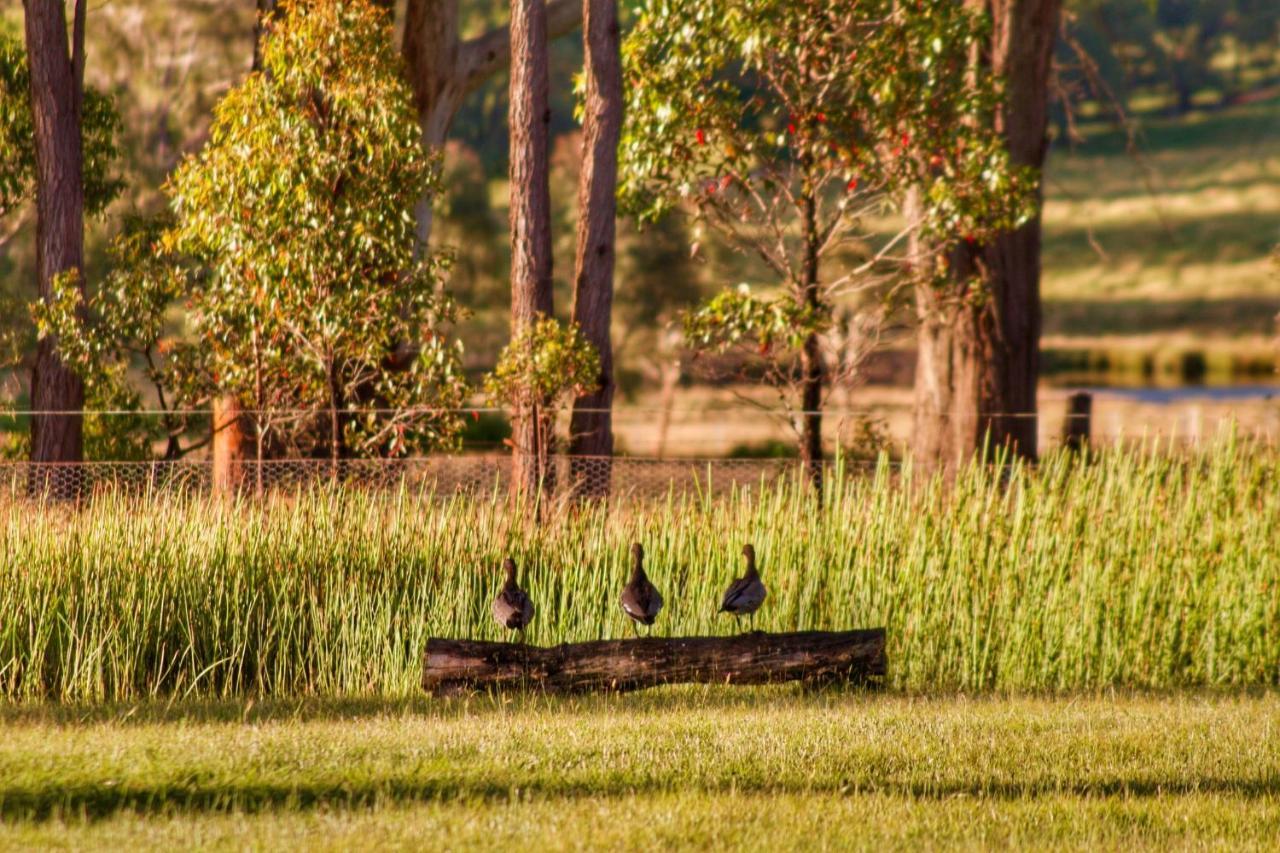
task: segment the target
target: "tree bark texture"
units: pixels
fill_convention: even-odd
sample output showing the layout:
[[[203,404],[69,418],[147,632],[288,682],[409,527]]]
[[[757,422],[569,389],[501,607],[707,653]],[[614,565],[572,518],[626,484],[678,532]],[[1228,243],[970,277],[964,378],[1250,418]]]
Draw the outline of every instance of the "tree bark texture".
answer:
[[[511,285],[512,297],[511,320],[513,338],[532,327],[541,316],[553,317],[551,212],[549,185],[549,96],[546,9],[541,0],[511,0],[510,149],[510,235],[512,254]],[[553,427],[535,399],[530,399],[513,414],[513,484],[518,494],[535,495],[545,487],[549,467],[549,431]]]
[[[820,494],[822,486],[823,456],[822,423],[823,388],[825,380],[824,364],[818,335],[811,333],[806,338],[800,355],[802,423],[800,457],[811,483]],[[816,201],[810,188],[806,187],[802,201],[804,230],[806,245],[800,297],[804,307],[815,311],[820,307],[819,238],[816,214]]]
[[[444,146],[452,121],[466,96],[494,75],[506,69],[511,57],[511,27],[499,27],[471,39],[461,40],[459,32],[459,0],[407,0],[401,49],[408,78],[413,90],[424,150],[435,151]],[[552,0],[544,6],[548,38],[554,38],[572,31],[580,24],[582,12],[581,0]],[[432,223],[430,199],[423,198],[416,210],[419,242],[423,247],[429,243]]]
[[[615,389],[611,337],[611,328],[616,246],[616,204],[619,144],[623,117],[623,97],[617,0],[583,0],[586,90],[583,141],[583,164],[579,179],[577,241],[575,263],[573,319],[598,352],[601,370],[596,390],[575,401],[570,430],[573,456],[603,457],[603,461],[576,464],[571,476],[582,494],[603,496],[609,492],[610,470],[608,459],[613,452],[611,408]]]
[[[246,466],[246,455],[251,427],[242,411],[238,401],[234,396],[224,396],[213,400],[212,472],[213,490],[216,495],[229,496],[236,494],[244,484]]]
[[[84,200],[82,144],[82,109],[85,0],[76,0],[70,45],[63,0],[24,0],[24,24],[29,65],[36,162],[37,255],[39,298],[51,300],[54,281],[59,275],[84,271]],[[80,462],[83,455],[83,426],[84,384],[78,375],[61,361],[54,338],[43,338],[38,345],[32,381],[32,408],[37,412],[32,421],[31,459],[36,462]]]
[[[1038,454],[1036,388],[1039,377],[1041,222],[1039,214],[1022,227],[999,235],[987,245],[961,248],[952,261],[958,276],[980,273],[982,293],[958,293],[922,285],[917,288],[918,336],[913,453],[922,464],[954,468],[970,458],[988,442],[1030,459]],[[989,14],[993,27],[989,49],[981,59],[1002,82],[1005,94],[995,117],[996,131],[1002,135],[1014,165],[1042,168],[1047,150],[1050,63],[1059,28],[1062,0],[967,0],[974,7]]]
[[[544,648],[517,644],[429,638],[422,682],[424,690],[439,696],[477,689],[528,687],[552,692],[629,691],[666,684],[687,683],[756,684],[801,680],[819,683],[841,681],[860,683],[883,677],[886,670],[884,628],[835,632],[806,632],[779,634],[755,632],[725,637],[651,638],[599,641]]]

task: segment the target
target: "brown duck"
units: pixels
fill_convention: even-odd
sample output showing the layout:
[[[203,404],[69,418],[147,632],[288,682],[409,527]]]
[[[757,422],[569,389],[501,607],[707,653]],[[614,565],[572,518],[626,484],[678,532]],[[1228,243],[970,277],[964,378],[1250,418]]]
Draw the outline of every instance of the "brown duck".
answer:
[[[633,622],[633,629],[638,623],[651,627],[663,605],[663,598],[646,575],[643,566],[644,550],[638,542],[631,546],[632,570],[630,579],[623,589],[620,598],[622,609]]]
[[[754,614],[765,600],[767,592],[757,570],[754,548],[751,544],[746,544],[742,552],[747,562],[747,569],[744,576],[733,581],[728,588],[723,598],[720,612],[730,612],[737,619],[744,615],[751,617],[753,626]]]
[[[502,564],[507,579],[492,605],[492,615],[499,625],[507,629],[523,632],[534,616],[534,606],[528,595],[516,582],[516,563],[511,557],[507,557]]]

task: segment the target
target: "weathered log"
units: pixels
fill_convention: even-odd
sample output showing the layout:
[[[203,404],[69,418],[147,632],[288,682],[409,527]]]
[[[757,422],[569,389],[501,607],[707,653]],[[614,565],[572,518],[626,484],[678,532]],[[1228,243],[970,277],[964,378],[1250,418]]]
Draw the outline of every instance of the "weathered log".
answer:
[[[816,631],[780,634],[757,632],[721,637],[643,638],[586,642],[545,648],[522,644],[429,638],[424,662],[423,689],[438,696],[483,688],[531,688],[551,692],[626,691],[673,683],[708,683],[753,684],[792,681],[864,683],[885,674],[885,632],[883,628],[837,632]]]

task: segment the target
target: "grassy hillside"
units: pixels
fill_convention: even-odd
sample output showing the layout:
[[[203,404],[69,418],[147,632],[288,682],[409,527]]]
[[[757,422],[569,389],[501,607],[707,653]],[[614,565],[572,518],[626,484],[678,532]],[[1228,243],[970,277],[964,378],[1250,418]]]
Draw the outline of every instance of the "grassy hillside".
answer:
[[[1280,99],[1275,98],[1218,112],[1193,114],[1179,119],[1147,118],[1136,122],[1136,149],[1130,149],[1126,134],[1116,129],[1093,129],[1076,151],[1058,150],[1051,156],[1046,179],[1044,282],[1046,334],[1065,336],[1138,335],[1183,333],[1229,337],[1270,334],[1280,303],[1280,282],[1269,256],[1280,240]]]

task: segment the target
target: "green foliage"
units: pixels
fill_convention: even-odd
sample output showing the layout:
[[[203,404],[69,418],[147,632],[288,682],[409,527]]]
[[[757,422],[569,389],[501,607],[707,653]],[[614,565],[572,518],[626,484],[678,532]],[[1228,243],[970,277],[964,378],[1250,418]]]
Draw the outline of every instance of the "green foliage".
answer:
[[[987,33],[981,22],[952,0],[928,0],[905,7],[894,0],[858,0],[836,6],[816,0],[646,0],[625,45],[628,103],[623,153],[623,194],[632,210],[647,218],[685,201],[702,213],[727,193],[747,196],[738,205],[748,210],[754,193],[766,204],[778,193],[828,194],[839,210],[876,196],[898,204],[908,189],[922,188],[926,231],[955,239],[1005,227],[1028,215],[1031,175],[1010,167],[999,138],[982,128],[998,94],[993,81],[970,69],[969,57]]]
[[[768,353],[776,346],[797,350],[803,346],[807,337],[829,328],[830,316],[822,308],[799,304],[791,298],[768,298],[755,295],[746,284],[733,289],[726,289],[683,316],[685,338],[693,347],[722,353],[744,343],[757,347],[761,355]]]
[[[33,121],[30,102],[30,76],[24,47],[16,37],[0,32],[0,219],[31,199],[34,190],[35,152]],[[121,128],[120,119],[110,96],[87,86],[84,96],[82,124],[83,174],[86,213],[99,214],[121,191],[123,183],[109,173],[117,156],[116,138]]]
[[[179,438],[190,429],[189,418],[175,410],[203,403],[199,379],[203,374],[203,354],[196,346],[180,337],[168,317],[190,286],[190,268],[164,252],[160,244],[172,223],[166,218],[131,218],[113,241],[109,252],[111,270],[99,286],[87,285],[75,273],[56,278],[51,301],[33,303],[32,312],[40,337],[56,336],[61,356],[86,382],[87,408],[106,410],[122,414],[90,419],[86,425],[86,457],[109,460],[147,458],[152,444],[164,440],[166,458],[176,458],[184,452]],[[133,373],[140,370],[162,415],[159,419],[124,413],[147,408],[143,394],[133,386]]]
[[[177,220],[165,239],[166,250],[192,258],[204,271],[190,295],[190,321],[206,359],[202,376],[204,394],[233,393],[259,412],[261,426],[305,452],[315,435],[315,424],[274,417],[270,412],[286,409],[327,410],[343,422],[325,438],[332,453],[393,453],[450,443],[462,424],[454,410],[466,399],[458,346],[447,341],[440,330],[457,319],[456,304],[439,286],[445,261],[415,246],[413,208],[420,195],[437,188],[437,160],[423,153],[409,89],[401,79],[385,13],[365,1],[300,0],[284,5],[263,46],[264,71],[252,75],[218,104],[208,145],[181,165],[168,187]]]
[[[497,402],[517,409],[533,404],[545,409],[555,410],[575,397],[589,392],[598,386],[601,363],[598,354],[576,324],[562,325],[552,317],[541,317],[533,325],[517,334],[503,351],[493,371],[485,379],[486,392]]]

